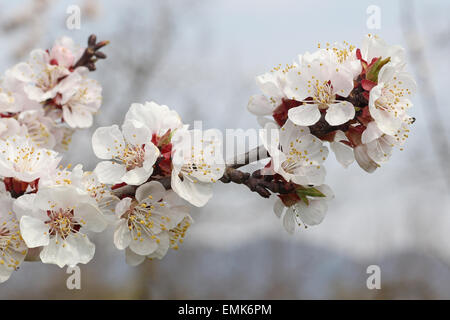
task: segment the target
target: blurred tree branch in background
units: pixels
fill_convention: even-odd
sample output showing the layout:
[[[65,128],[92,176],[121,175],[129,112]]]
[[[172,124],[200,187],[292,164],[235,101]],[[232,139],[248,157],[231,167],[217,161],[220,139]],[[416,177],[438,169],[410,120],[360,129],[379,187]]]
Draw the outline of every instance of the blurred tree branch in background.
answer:
[[[425,42],[418,29],[414,8],[414,1],[402,0],[400,10],[401,14],[401,25],[403,29],[403,33],[406,40],[407,47],[407,51],[410,56],[412,61],[411,65],[416,69],[415,72],[418,83],[420,94],[422,98],[422,106],[425,110],[424,115],[427,117],[426,120],[433,148],[438,159],[439,165],[446,183],[448,189],[450,192],[450,149],[445,127],[432,82],[433,78],[428,64],[425,52]],[[445,105],[447,109],[448,111],[449,106]]]

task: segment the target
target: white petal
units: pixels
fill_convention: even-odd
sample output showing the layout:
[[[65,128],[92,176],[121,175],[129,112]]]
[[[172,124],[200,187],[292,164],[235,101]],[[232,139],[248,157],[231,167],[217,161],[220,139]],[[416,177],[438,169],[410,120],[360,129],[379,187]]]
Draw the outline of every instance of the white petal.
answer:
[[[10,278],[11,275],[14,270],[14,268],[10,268],[5,264],[0,264],[0,283],[2,283],[6,281]]]
[[[114,236],[114,243],[117,249],[122,250],[126,248],[130,245],[131,241],[131,233],[129,229],[128,224],[126,219],[120,219],[117,224],[115,229]]]
[[[333,92],[338,95],[342,97],[347,97],[354,88],[353,75],[347,68],[342,67],[335,68],[334,64],[330,69],[331,74],[330,77],[331,83],[333,87]]]
[[[279,218],[280,218],[282,214],[285,209],[285,207],[283,203],[280,198],[277,197],[276,201],[275,201],[273,210],[274,210],[275,215]]]
[[[306,185],[313,185],[315,186],[323,184],[325,179],[326,171],[324,166],[318,166],[312,165],[314,166],[309,166],[301,167],[295,170],[291,176],[291,181],[297,184]]]
[[[325,119],[330,125],[335,126],[342,124],[354,118],[355,114],[355,110],[352,104],[346,101],[344,101],[334,104],[330,104],[325,116]]]
[[[117,218],[120,218],[126,211],[130,209],[130,207],[132,200],[130,197],[125,197],[127,198],[124,198],[118,202],[115,208],[115,213]]]
[[[158,158],[160,154],[160,153],[159,149],[152,143],[150,142],[145,145],[144,149],[145,153],[143,167],[151,174],[153,171],[153,166]]]
[[[95,253],[95,245],[91,243],[87,236],[79,233],[78,234],[69,236],[65,240],[58,237],[53,237],[48,245],[44,247],[40,254],[40,257],[43,263],[50,263],[55,264],[62,268],[65,266],[73,266],[79,263],[86,264],[92,259]]]
[[[203,183],[199,182],[195,183],[190,181],[186,178],[182,181],[175,172],[173,169],[171,180],[171,186],[173,190],[181,197],[195,206],[200,207],[204,206],[209,200],[213,194],[212,188],[212,184],[208,183]]]
[[[145,256],[143,255],[139,255],[133,252],[131,249],[127,248],[126,251],[126,263],[131,266],[136,266],[140,264],[145,260]]]
[[[306,105],[301,105],[297,107],[289,109],[288,114],[289,119],[294,123],[301,126],[310,126],[316,123],[320,119],[321,115],[318,106],[315,104],[304,104]]]
[[[330,142],[330,147],[334,153],[337,161],[343,166],[346,168],[355,161],[353,148],[343,143],[339,142],[332,142],[331,144]]]
[[[152,181],[147,183],[146,183],[138,187],[135,194],[136,200],[140,203],[144,201],[145,200],[149,200],[148,196],[150,196],[152,201],[150,202],[156,202],[162,199],[166,193],[166,190],[162,184],[156,181]]]
[[[132,238],[129,247],[131,250],[137,254],[146,256],[154,252],[158,247],[158,245],[155,239],[151,239],[148,235],[144,234],[140,237],[136,237],[136,232],[134,229],[131,238]]]
[[[162,259],[167,253],[168,250],[170,246],[170,240],[168,232],[163,232],[158,235],[160,242],[157,249],[151,254],[146,257],[153,259],[154,258],[158,259]]]
[[[293,234],[295,230],[296,223],[295,218],[295,214],[292,208],[293,207],[289,207],[286,212],[283,218],[283,225],[285,229],[289,234]]]
[[[257,121],[260,126],[264,128],[268,123],[272,123],[276,125],[276,123],[273,119],[266,117],[261,116],[257,116]]]
[[[256,77],[256,82],[261,91],[266,95],[275,99],[280,98],[284,95],[283,94],[280,89],[279,82],[278,84],[277,76],[272,73],[266,73],[264,74]]]
[[[143,167],[137,167],[137,168],[130,170],[125,173],[121,179],[122,179],[122,181],[130,185],[139,185],[145,183],[151,175],[151,174],[153,170],[149,171],[147,170]]]
[[[275,107],[266,96],[262,95],[255,95],[251,97],[250,98],[247,107],[249,111],[250,112],[258,116],[270,115],[272,114]]]
[[[367,126],[367,127],[362,134],[361,138],[361,142],[364,144],[368,144],[368,143],[377,139],[382,136],[383,132],[379,129],[375,121],[371,121]]]
[[[13,206],[13,212],[15,213],[18,220],[23,216],[31,216],[40,220],[43,221],[47,220],[47,218],[46,214],[42,214],[38,209],[37,211],[34,202],[36,195],[37,194],[25,194],[20,197],[14,201]]]
[[[97,176],[100,182],[106,184],[114,184],[122,182],[122,178],[126,173],[126,169],[124,165],[119,164],[109,161],[103,161],[99,162],[94,170],[94,172]]]
[[[366,172],[371,173],[375,171],[378,167],[377,163],[372,160],[367,153],[367,149],[365,145],[361,145],[354,148],[354,152],[355,158],[360,167],[366,171]]]
[[[59,186],[55,187],[40,188],[37,194],[34,202],[35,206],[43,211],[50,210],[55,206],[58,208],[64,208],[75,207],[79,202],[86,201],[90,199],[88,195],[84,193],[79,189],[72,186]]]
[[[311,226],[320,224],[323,220],[326,214],[328,206],[327,205],[326,200],[320,199],[322,200],[310,200],[308,205],[302,202],[296,204],[298,213],[301,220],[307,225]]]
[[[133,145],[138,146],[150,143],[152,137],[150,132],[148,128],[141,122],[134,120],[126,120],[122,127],[123,134],[126,140]]]
[[[93,117],[92,113],[78,109],[73,106],[70,110],[67,106],[63,106],[63,118],[66,123],[72,128],[88,128],[92,126],[93,122]]]
[[[320,200],[324,199],[326,200],[330,200],[334,199],[335,196],[333,191],[328,185],[324,184],[316,187],[315,188],[321,192],[326,196],[323,198],[317,199]]]
[[[97,157],[101,159],[110,159],[116,154],[118,150],[124,149],[125,145],[124,139],[122,134],[117,125],[114,125],[109,127],[101,127],[97,129],[94,133],[92,137],[92,144],[94,152]]]
[[[99,208],[89,203],[81,203],[74,209],[74,216],[82,219],[82,227],[86,227],[89,230],[95,232],[101,232],[106,229],[107,225],[108,225],[107,221],[101,212]]]
[[[391,142],[385,138],[387,136],[385,136],[367,144],[367,152],[370,158],[376,162],[379,163],[386,162],[390,158],[392,151],[393,146],[392,142]]]

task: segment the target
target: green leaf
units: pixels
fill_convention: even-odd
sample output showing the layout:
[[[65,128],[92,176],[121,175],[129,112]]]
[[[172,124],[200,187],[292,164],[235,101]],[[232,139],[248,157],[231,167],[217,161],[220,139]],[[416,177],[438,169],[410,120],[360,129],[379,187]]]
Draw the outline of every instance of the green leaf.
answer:
[[[305,195],[301,194],[299,194],[299,196],[302,202],[303,202],[307,205],[309,205],[309,201],[307,197]]]
[[[387,58],[383,60],[382,61],[381,57],[371,66],[366,75],[366,79],[376,83],[378,82],[378,76],[380,71],[383,66],[389,62],[390,62],[390,57]]]

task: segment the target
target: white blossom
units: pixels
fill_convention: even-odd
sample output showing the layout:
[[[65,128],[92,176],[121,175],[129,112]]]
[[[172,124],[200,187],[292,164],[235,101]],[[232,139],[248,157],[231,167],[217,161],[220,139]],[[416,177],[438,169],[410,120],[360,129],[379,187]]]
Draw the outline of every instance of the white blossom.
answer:
[[[331,125],[339,125],[344,123],[353,118],[355,114],[354,106],[348,101],[339,100],[338,96],[343,97],[347,97],[353,89],[353,76],[352,72],[338,63],[330,59],[328,54],[315,54],[313,57],[308,59],[302,58],[298,67],[290,69],[286,76],[287,84],[284,91],[289,98],[303,103],[302,105],[289,109],[288,115],[290,120],[299,125],[304,126],[309,126],[315,124],[321,118],[321,110],[326,111],[325,120]]]
[[[39,102],[29,99],[24,89],[25,89],[26,83],[16,78],[14,73],[14,69],[8,69],[5,73],[3,77],[0,81],[0,113],[15,113],[22,112],[28,110],[37,110],[42,109],[42,105]]]
[[[173,167],[171,175],[171,187],[180,197],[186,200],[195,206],[200,207],[204,206],[212,196],[213,192],[212,188],[214,183],[223,176],[225,165],[222,155],[222,143],[218,136],[217,131],[213,129],[203,131],[196,130],[178,130],[174,137],[174,150],[172,162]]]
[[[11,177],[24,182],[31,182],[49,174],[57,167],[61,159],[55,151],[35,146],[30,138],[19,136],[14,136],[5,140],[0,140],[0,174],[4,177]]]
[[[57,63],[57,64],[66,68],[72,68],[77,61],[83,55],[84,49],[76,44],[71,38],[67,37],[62,37],[57,39],[49,52],[49,58],[52,63]]]
[[[68,76],[71,72],[66,67],[54,64],[50,64],[50,56],[45,50],[37,49],[31,52],[29,61],[20,63],[14,66],[11,70],[12,75],[18,80],[25,83],[24,90],[29,99],[39,102],[43,102],[49,99],[55,98],[57,91],[57,85],[61,78]]]
[[[314,188],[322,194],[322,197],[314,196],[306,196],[306,200],[304,199],[295,203],[288,207],[285,206],[282,201],[278,198],[274,205],[274,212],[278,217],[283,219],[283,225],[287,232],[291,234],[295,231],[295,227],[302,224],[306,227],[320,224],[325,217],[328,207],[328,201],[334,198],[334,194],[330,187],[326,185],[321,185]]]
[[[112,160],[99,162],[94,171],[102,183],[112,184],[124,182],[131,185],[139,185],[147,181],[153,171],[153,167],[160,153],[157,147],[151,141],[151,134],[147,128],[137,121],[127,120],[122,127],[122,132],[117,125],[98,128],[93,135],[92,142],[94,152],[99,159]]]
[[[60,82],[56,88],[59,94],[53,102],[62,109],[62,120],[72,128],[87,128],[93,125],[93,116],[100,108],[102,100],[102,89],[99,83],[95,80],[87,78],[88,69],[84,67],[80,67]]]
[[[361,168],[370,173],[376,170],[379,166],[390,158],[394,147],[399,147],[402,151],[402,147],[409,136],[410,131],[409,127],[413,120],[409,115],[403,115],[401,127],[392,135],[386,134],[379,129],[377,123],[374,121],[370,122],[361,136],[361,145],[356,146],[354,149],[355,158]]]
[[[11,137],[16,136],[26,136],[27,132],[27,128],[14,118],[0,118],[0,138],[1,140],[5,140]]]
[[[361,54],[361,58],[369,64],[375,59],[379,58],[383,59],[390,58],[390,61],[396,68],[401,69],[405,66],[405,54],[404,50],[401,46],[397,45],[390,46],[382,39],[378,36],[369,34],[364,37],[361,46],[360,50]]]
[[[144,184],[138,187],[134,199],[128,197],[123,199],[117,204],[115,212],[117,219],[114,236],[114,242],[116,247],[120,250],[126,249],[126,259],[128,264],[133,265],[140,264],[146,257],[151,258],[162,258],[170,247],[175,245],[175,235],[184,236],[186,219],[191,220],[187,207],[182,205],[177,204],[176,195],[173,191],[167,191],[160,182],[153,181]]]
[[[163,137],[169,130],[172,132],[179,128],[184,127],[180,117],[176,111],[170,109],[164,105],[159,105],[152,101],[144,104],[134,103],[132,104],[125,117],[125,121],[139,122],[140,123],[147,128],[151,135],[156,135],[156,137]]]
[[[14,200],[5,190],[1,190],[0,193],[0,283],[7,281],[15,269],[16,271],[25,258],[27,253],[27,247],[20,233],[19,223],[13,210],[13,202]]]
[[[261,138],[264,146],[271,156],[273,170],[282,176],[286,181],[304,185],[319,185],[323,184],[326,172],[322,164],[328,156],[328,148],[323,145],[322,141],[310,133],[309,128],[296,125],[288,120],[283,127],[279,129],[274,125],[270,124],[266,125],[265,129],[261,131]]]
[[[272,71],[256,77],[256,83],[263,94],[255,95],[250,98],[247,107],[249,111],[257,116],[260,122],[264,120],[264,116],[271,115],[276,108],[282,103],[282,100],[288,98],[283,91],[286,83],[285,74],[291,66],[287,66],[283,69],[280,65],[270,70]]]
[[[17,118],[19,122],[22,126],[25,126],[27,135],[34,142],[36,146],[50,149],[54,148],[59,140],[61,140],[63,134],[62,129],[55,125],[54,120],[48,116],[45,115],[45,111],[41,109],[34,110],[24,111],[19,114]]]

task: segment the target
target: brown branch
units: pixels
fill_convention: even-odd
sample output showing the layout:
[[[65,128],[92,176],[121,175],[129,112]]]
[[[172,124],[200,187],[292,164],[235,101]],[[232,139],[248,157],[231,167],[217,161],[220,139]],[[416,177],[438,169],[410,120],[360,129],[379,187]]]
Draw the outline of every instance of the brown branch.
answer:
[[[97,42],[96,34],[95,36],[94,34],[88,37],[88,46],[85,50],[80,58],[75,64],[73,68],[75,69],[79,67],[83,66],[89,69],[89,71],[95,71],[96,69],[95,63],[96,63],[98,59],[105,59],[107,55],[98,50],[107,45],[110,41],[105,41]]]
[[[263,146],[257,146],[257,147],[249,151],[242,155],[236,156],[234,158],[231,162],[227,162],[227,167],[228,167],[236,169],[257,161],[265,159],[269,156],[267,152]]]

